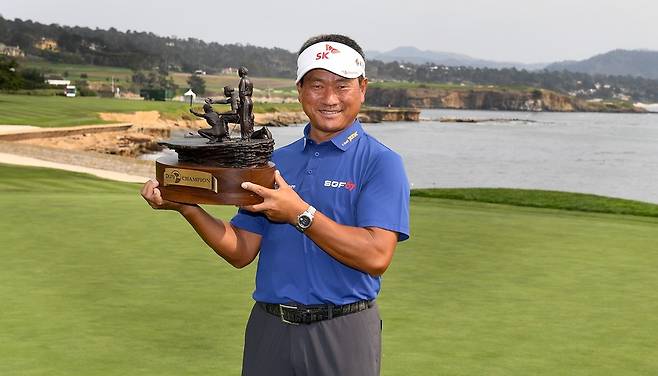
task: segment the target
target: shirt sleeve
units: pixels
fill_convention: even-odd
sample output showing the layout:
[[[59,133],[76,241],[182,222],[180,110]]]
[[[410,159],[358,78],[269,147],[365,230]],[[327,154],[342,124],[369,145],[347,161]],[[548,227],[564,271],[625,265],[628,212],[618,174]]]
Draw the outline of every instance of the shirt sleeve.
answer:
[[[357,204],[357,227],[377,227],[397,232],[399,241],[403,241],[409,238],[409,205],[410,191],[409,184],[401,157],[390,149],[381,153],[366,173],[365,179],[360,192]]]
[[[241,209],[239,209],[235,216],[230,220],[231,224],[237,227],[263,236],[265,232],[268,221],[266,217],[261,213],[255,213],[251,212]]]

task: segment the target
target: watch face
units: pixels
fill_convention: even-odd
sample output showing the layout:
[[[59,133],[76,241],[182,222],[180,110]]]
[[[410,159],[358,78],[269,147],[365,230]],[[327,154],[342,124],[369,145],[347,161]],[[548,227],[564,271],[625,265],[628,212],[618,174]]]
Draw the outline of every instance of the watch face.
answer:
[[[303,228],[307,228],[311,224],[311,220],[308,216],[302,215],[301,217],[300,215],[298,222],[299,222],[299,226]]]

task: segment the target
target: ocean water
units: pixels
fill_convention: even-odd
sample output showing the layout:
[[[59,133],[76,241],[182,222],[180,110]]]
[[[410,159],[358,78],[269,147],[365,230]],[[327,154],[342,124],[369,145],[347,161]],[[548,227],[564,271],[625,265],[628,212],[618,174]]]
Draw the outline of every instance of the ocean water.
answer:
[[[497,187],[541,189],[587,193],[658,203],[658,114],[548,113],[445,110],[426,110],[420,114],[426,121],[416,122],[395,122],[364,125],[364,129],[403,157],[409,180],[413,188],[442,187]],[[284,146],[302,136],[302,125],[280,128],[271,128],[277,147]],[[503,119],[478,123],[452,123],[438,122],[442,118]]]

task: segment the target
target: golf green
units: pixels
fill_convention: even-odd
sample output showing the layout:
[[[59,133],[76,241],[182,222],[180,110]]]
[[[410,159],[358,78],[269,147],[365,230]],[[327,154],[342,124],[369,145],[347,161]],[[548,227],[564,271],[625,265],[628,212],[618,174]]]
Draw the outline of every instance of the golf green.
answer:
[[[648,375],[657,370],[658,296],[658,222],[657,218],[512,206],[432,198],[414,197],[411,205],[412,239],[400,244],[392,264],[384,276],[379,302],[383,319],[383,375]],[[85,175],[53,170],[0,165],[0,303],[0,375],[239,375],[244,326],[250,310],[255,266],[234,270],[208,249],[186,222],[175,213],[153,211],[140,199],[138,185],[110,182]],[[208,207],[217,217],[230,218],[234,207]]]

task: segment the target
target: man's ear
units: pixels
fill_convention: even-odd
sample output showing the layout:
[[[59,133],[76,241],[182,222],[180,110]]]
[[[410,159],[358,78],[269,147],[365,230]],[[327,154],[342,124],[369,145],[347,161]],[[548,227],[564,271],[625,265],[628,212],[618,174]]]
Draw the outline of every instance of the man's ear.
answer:
[[[364,103],[365,99],[365,95],[367,90],[368,80],[365,76],[364,78],[359,81],[359,88],[361,92],[361,103]]]
[[[301,81],[297,83],[296,86],[298,94],[298,100],[301,104],[301,98],[302,82],[304,81]]]

